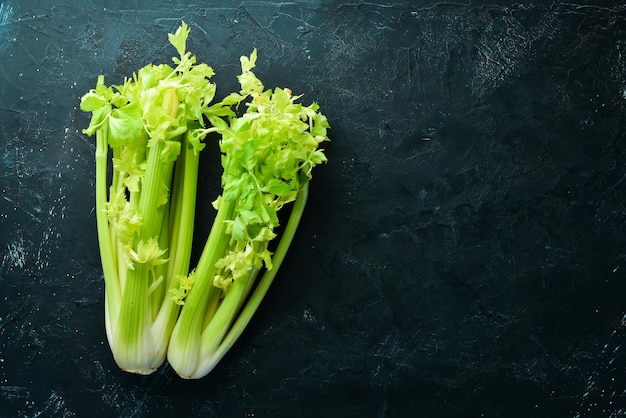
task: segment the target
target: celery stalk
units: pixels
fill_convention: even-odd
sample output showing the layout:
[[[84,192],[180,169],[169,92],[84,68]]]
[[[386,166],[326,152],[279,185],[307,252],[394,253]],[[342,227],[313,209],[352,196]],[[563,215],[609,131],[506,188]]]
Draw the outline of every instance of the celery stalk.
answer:
[[[327,160],[318,144],[327,140],[326,131],[328,125],[325,117],[317,112],[318,107],[315,103],[307,107],[298,104],[288,89],[264,90],[262,82],[252,73],[256,59],[256,49],[250,56],[241,58],[240,93],[227,96],[219,106],[238,108],[241,102],[246,102],[246,112],[239,117],[233,110],[225,121],[208,109],[206,115],[221,137],[220,146],[224,171],[222,178],[223,193],[216,202],[218,212],[200,261],[195,271],[195,282],[187,295],[170,340],[167,358],[173,369],[182,377],[188,379],[200,378],[209,373],[232,346],[249,322],[274,278],[293,236],[305,206],[312,167]],[[269,242],[276,237],[275,229],[279,226],[278,212],[284,205],[294,201],[294,209],[282,238],[273,256],[269,250]],[[263,274],[259,284],[256,279],[262,270]]]
[[[213,287],[212,282],[216,269],[215,264],[224,252],[228,243],[226,231],[227,227],[226,220],[232,217],[235,201],[222,202],[215,218],[208,238],[195,271],[196,279],[191,290],[186,296],[184,303],[170,339],[167,357],[169,363],[180,375],[184,377],[193,375],[196,365],[199,360],[200,343],[206,310],[218,301],[219,289]]]
[[[105,327],[108,341],[115,360],[121,369],[138,374],[149,374],[165,361],[169,340],[180,306],[172,295],[188,279],[195,211],[199,153],[204,146],[201,142],[211,129],[204,127],[202,111],[214,97],[215,85],[210,80],[214,71],[206,64],[196,64],[196,58],[186,51],[186,39],[190,31],[184,21],[175,33],[168,37],[180,56],[173,58],[174,68],[167,65],[146,65],[120,86],[105,86],[103,76],[99,77],[96,86],[81,98],[81,109],[92,114],[90,125],[84,132],[89,135],[96,134],[96,214],[100,252],[105,284]],[[106,177],[110,167],[112,172],[110,182]],[[109,148],[114,151],[109,161]]]
[[[278,245],[272,257],[272,270],[266,270],[238,315],[235,322],[228,329],[227,334],[220,339],[217,345],[213,341],[211,349],[203,353],[202,362],[198,365],[192,378],[200,378],[210,373],[232,347],[241,335],[251,320],[268,291],[288,251],[302,217],[308,196],[308,182],[299,192]]]

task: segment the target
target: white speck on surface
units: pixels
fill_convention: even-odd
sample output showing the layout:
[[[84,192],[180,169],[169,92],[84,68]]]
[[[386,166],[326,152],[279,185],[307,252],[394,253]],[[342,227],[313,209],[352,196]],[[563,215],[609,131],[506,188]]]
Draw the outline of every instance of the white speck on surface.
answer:
[[[23,268],[26,264],[27,255],[26,252],[23,238],[19,238],[11,244],[7,244],[7,253],[4,258],[2,262],[2,270],[6,266],[9,268]]]

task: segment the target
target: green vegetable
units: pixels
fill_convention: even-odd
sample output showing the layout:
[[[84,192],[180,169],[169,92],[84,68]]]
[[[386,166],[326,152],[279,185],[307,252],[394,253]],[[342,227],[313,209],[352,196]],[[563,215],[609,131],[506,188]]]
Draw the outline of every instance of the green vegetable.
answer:
[[[286,87],[267,90],[252,71],[258,52],[241,58],[240,90],[213,104],[215,85],[210,80],[214,71],[185,50],[189,29],[185,22],[169,39],[181,57],[172,59],[176,67],[147,65],[119,86],[107,87],[101,75],[95,88],[83,96],[80,109],[93,113],[90,124],[84,133],[96,136],[96,213],[100,251],[105,283],[105,321],[107,337],[116,362],[123,370],[143,374],[152,373],[166,359],[182,378],[200,378],[210,372],[237,340],[259,306],[285,257],[305,208],[313,167],[327,160],[319,145],[327,139],[328,122],[315,103],[305,107]],[[203,139],[211,132],[218,134],[223,167],[222,194],[213,204],[217,213],[197,265],[190,271],[200,151],[204,148]],[[286,218],[287,222],[275,248],[271,244],[276,237],[280,218]]]
[[[223,194],[213,203],[218,211],[195,273],[195,282],[187,295],[172,335],[168,351],[168,362],[182,378],[200,378],[209,373],[234,343],[250,320],[270,286],[292,240],[306,203],[309,181],[314,166],[327,160],[319,146],[327,138],[328,122],[314,103],[307,107],[296,102],[299,98],[286,89],[265,90],[262,83],[253,72],[257,55],[255,49],[250,57],[241,57],[242,74],[238,77],[242,90],[225,98],[220,105],[233,109],[227,121],[208,112],[207,117],[221,136],[220,146],[224,171],[222,177]],[[279,210],[294,201],[287,224],[274,254],[270,252],[269,244],[276,235],[276,229],[279,225]],[[247,110],[240,116],[234,115],[243,101]]]
[[[120,86],[105,87],[103,75],[99,77],[96,87],[82,97],[81,110],[93,113],[90,124],[84,133],[96,136],[96,214],[100,251],[105,283],[105,322],[108,341],[117,364],[124,370],[141,374],[151,373],[164,361],[170,336],[178,314],[179,306],[169,292],[178,288],[188,275],[194,222],[199,152],[205,145],[200,142],[211,129],[204,126],[203,111],[213,99],[216,85],[210,81],[214,71],[205,64],[196,64],[196,58],[185,50],[189,27],[185,23],[168,39],[180,55],[173,59],[175,67],[167,65],[146,65]],[[112,166],[109,165],[109,147],[112,152]]]

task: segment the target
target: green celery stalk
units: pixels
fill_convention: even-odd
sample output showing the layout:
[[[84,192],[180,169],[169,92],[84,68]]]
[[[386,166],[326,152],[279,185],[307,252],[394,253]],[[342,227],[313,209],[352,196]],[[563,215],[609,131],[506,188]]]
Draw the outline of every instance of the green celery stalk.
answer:
[[[81,98],[81,109],[92,114],[90,125],[84,132],[89,135],[96,134],[96,214],[100,252],[105,284],[105,327],[109,344],[115,360],[121,369],[138,374],[149,374],[161,365],[166,357],[169,340],[180,306],[172,295],[186,279],[189,273],[195,211],[199,153],[205,145],[200,142],[212,128],[205,128],[202,111],[214,97],[215,85],[210,80],[214,70],[204,64],[196,64],[196,58],[185,50],[189,30],[184,21],[175,33],[168,38],[181,57],[173,59],[176,67],[146,65],[120,86],[105,87],[103,75],[99,77],[96,86]],[[108,148],[113,149],[111,178],[107,196],[109,156]]]
[[[266,270],[247,301],[239,300],[236,304],[243,307],[225,336],[221,336],[218,344],[213,343],[211,348],[202,353],[202,360],[191,377],[200,378],[210,373],[232,347],[241,335],[251,320],[268,291],[285,257],[297,230],[305,208],[308,197],[308,182],[299,192],[278,245],[272,257],[272,269]]]
[[[196,268],[196,279],[190,292],[186,296],[184,303],[170,339],[167,357],[169,364],[183,377],[191,377],[199,360],[200,344],[206,310],[212,311],[212,307],[219,299],[219,290],[212,285],[212,279],[217,269],[215,265],[226,249],[228,242],[226,230],[227,226],[225,221],[232,217],[235,201],[221,203]]]
[[[107,128],[105,127],[96,133],[96,150],[95,154],[96,174],[96,194],[95,198],[96,202],[96,218],[101,261],[105,284],[105,300],[106,334],[110,345],[113,344],[112,338],[113,334],[112,324],[115,322],[109,319],[119,311],[121,300],[121,292],[119,280],[117,272],[117,261],[115,258],[114,244],[111,239],[106,211],[107,195],[107,176],[108,154]]]
[[[149,290],[158,277],[151,277],[151,266],[147,263],[137,262],[133,269],[128,269],[119,315],[116,322],[115,345],[118,349],[114,351],[115,360],[126,371],[141,374],[147,374],[155,371],[164,360],[158,356],[158,350],[153,349],[160,344],[152,339],[152,312],[160,308],[151,306]],[[157,143],[148,151],[147,167],[138,208],[138,213],[144,221],[135,239],[135,247],[155,237],[159,237],[165,213],[165,205],[158,203],[162,198],[163,188],[170,184],[174,162],[163,163],[161,155],[166,145],[162,141]],[[166,95],[172,100],[177,100],[170,91]],[[169,107],[169,102],[164,105]]]
[[[188,293],[171,337],[167,357],[172,368],[184,379],[198,379],[209,373],[232,346],[249,322],[274,278],[294,235],[308,196],[308,184],[313,166],[326,161],[323,151],[317,149],[320,143],[327,140],[326,131],[328,125],[325,117],[317,112],[317,104],[306,107],[296,103],[297,98],[287,89],[263,90],[263,85],[252,72],[256,58],[256,49],[249,57],[241,57],[242,73],[238,78],[241,86],[240,94],[231,94],[221,102],[220,106],[237,108],[241,102],[246,101],[246,112],[238,117],[235,112],[227,113],[227,122],[211,112],[206,115],[221,137],[220,146],[224,171],[222,178],[223,193],[216,203],[218,212],[200,260],[195,270],[195,281]],[[295,199],[294,207],[284,234],[273,257],[268,249],[278,223],[277,211]],[[261,271],[265,271],[259,283],[257,279]]]

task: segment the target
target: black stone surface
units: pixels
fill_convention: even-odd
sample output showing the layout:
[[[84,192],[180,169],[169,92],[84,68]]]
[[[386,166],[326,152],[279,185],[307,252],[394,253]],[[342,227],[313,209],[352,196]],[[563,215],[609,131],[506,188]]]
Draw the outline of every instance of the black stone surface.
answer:
[[[617,1],[338,2],[319,0],[284,2],[252,1],[44,1],[0,0],[0,359],[0,417],[617,417],[626,415],[626,132],[626,7]],[[190,49],[217,71],[218,93],[235,89],[239,56],[259,48],[258,74],[268,86],[288,86],[307,101],[318,101],[332,126],[328,165],[317,170],[306,215],[287,260],[256,318],[223,363],[204,380],[183,382],[166,366],[147,378],[120,372],[114,363],[104,336],[102,279],[97,248],[94,211],[93,141],[80,133],[89,120],[78,108],[79,100],[102,73],[113,84],[149,62],[169,62],[173,53],[165,35],[175,30],[182,18],[192,26]],[[201,170],[204,215],[198,218],[199,236],[210,226],[213,212],[208,204],[218,192],[220,170],[216,156],[206,155]]]

